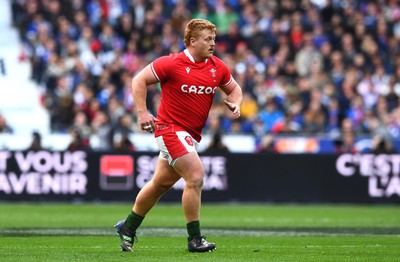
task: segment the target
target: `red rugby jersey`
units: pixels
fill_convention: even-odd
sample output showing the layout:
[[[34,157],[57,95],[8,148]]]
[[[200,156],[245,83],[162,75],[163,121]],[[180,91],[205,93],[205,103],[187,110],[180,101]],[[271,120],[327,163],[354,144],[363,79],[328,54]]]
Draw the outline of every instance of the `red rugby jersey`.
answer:
[[[213,99],[218,87],[228,85],[232,80],[231,74],[227,66],[218,58],[214,56],[203,62],[196,62],[187,50],[179,53],[161,57],[157,59],[151,64],[151,68],[156,78],[160,81],[161,89],[161,101],[157,115],[158,120],[157,125],[164,128],[156,128],[155,133],[156,136],[161,135],[163,129],[168,129],[169,125],[176,126],[176,128],[189,132],[196,141],[200,142],[201,138],[201,132],[205,125]]]

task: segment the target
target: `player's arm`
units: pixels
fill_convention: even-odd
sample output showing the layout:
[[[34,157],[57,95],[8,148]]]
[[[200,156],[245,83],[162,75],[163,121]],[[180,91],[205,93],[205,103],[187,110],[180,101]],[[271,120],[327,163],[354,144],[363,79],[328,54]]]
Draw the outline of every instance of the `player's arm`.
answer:
[[[232,80],[228,85],[221,87],[221,90],[227,95],[227,99],[223,101],[225,104],[233,114],[234,119],[239,118],[240,116],[240,110],[242,102],[242,96],[243,98],[242,90],[238,83],[232,78]]]
[[[151,69],[150,64],[141,71],[132,79],[131,88],[132,93],[135,105],[135,108],[138,115],[138,122],[142,129],[151,132],[154,130],[154,122],[158,120],[151,114],[148,111],[146,103],[147,91],[147,86],[157,83],[158,81]]]

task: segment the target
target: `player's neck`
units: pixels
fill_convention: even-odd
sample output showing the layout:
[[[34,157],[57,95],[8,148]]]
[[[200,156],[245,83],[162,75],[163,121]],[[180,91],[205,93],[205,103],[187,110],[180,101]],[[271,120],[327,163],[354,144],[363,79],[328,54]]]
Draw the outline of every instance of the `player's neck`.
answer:
[[[186,56],[188,56],[188,57],[192,62],[196,63],[200,63],[207,62],[205,61],[209,58],[205,57],[203,57],[197,56],[194,51],[194,50],[187,49],[183,52],[185,52]]]

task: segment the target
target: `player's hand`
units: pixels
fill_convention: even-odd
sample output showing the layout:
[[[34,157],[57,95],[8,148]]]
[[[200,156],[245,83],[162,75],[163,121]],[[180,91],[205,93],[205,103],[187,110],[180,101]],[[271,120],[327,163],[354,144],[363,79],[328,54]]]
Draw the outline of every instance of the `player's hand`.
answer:
[[[138,121],[141,127],[141,129],[150,133],[151,133],[154,131],[155,127],[155,122],[159,121],[158,119],[151,114],[150,113],[146,113],[144,114],[140,114],[138,117]]]
[[[230,102],[226,100],[224,100],[225,105],[227,106],[230,111],[232,111],[233,115],[234,120],[235,119],[240,117],[240,106],[234,103]]]

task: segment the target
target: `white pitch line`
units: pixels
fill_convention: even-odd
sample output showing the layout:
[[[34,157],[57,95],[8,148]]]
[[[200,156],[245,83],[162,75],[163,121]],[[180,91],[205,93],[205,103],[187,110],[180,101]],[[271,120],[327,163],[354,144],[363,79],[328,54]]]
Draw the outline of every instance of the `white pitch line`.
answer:
[[[220,236],[251,237],[273,237],[277,236],[292,237],[321,236],[366,236],[387,235],[400,237],[400,233],[370,232],[361,232],[357,230],[357,232],[343,232],[343,230],[338,230],[338,232],[332,232],[332,229],[323,230],[325,229],[311,229],[303,231],[299,230],[289,231],[291,230],[267,229],[217,229],[205,228],[202,230],[205,235]],[[106,228],[100,228],[20,228],[0,229],[0,236],[69,236],[73,235],[82,236],[112,236],[116,234],[115,228]],[[181,237],[187,234],[185,228],[149,228],[143,227],[138,230],[137,235],[140,236]]]

